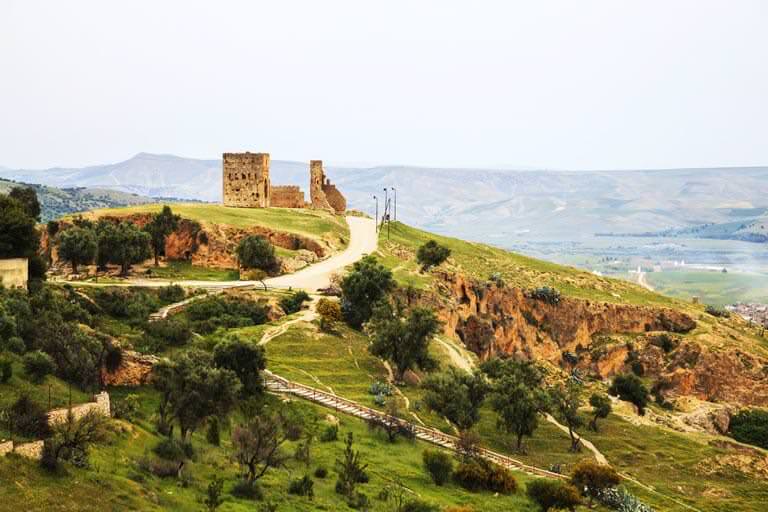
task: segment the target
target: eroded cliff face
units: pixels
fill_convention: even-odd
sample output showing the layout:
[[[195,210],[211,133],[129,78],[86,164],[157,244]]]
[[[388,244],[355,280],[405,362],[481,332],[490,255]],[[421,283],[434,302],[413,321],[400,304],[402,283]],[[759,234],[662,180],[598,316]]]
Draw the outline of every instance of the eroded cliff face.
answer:
[[[438,293],[425,298],[436,306],[447,334],[457,336],[482,359],[501,354],[519,354],[528,358],[545,359],[556,363],[561,360],[563,352],[579,352],[590,345],[595,335],[613,333],[642,333],[653,331],[689,332],[697,325],[688,315],[669,309],[620,304],[611,304],[564,297],[555,305],[526,296],[522,289],[500,286],[493,283],[481,283],[468,279],[460,274],[438,273]]]
[[[524,290],[474,281],[460,274],[444,272],[434,272],[438,280],[434,291],[420,294],[416,300],[437,310],[447,336],[456,336],[483,360],[496,355],[506,355],[547,361],[565,367],[564,353],[574,354],[578,361],[574,366],[598,378],[606,379],[620,373],[632,371],[633,362],[640,365],[644,374],[658,384],[664,397],[691,396],[701,400],[748,405],[768,406],[768,359],[735,348],[711,347],[688,335],[697,325],[688,314],[671,309],[627,304],[614,304],[564,297],[555,305],[526,296]],[[666,351],[658,345],[660,333],[665,333],[675,341]]]

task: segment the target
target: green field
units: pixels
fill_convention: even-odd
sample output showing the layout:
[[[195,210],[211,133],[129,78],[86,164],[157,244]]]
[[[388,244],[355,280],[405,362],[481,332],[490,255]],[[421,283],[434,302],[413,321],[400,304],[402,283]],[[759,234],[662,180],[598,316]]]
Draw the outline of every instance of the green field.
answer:
[[[720,305],[732,304],[738,302],[756,302],[763,303],[768,302],[768,275],[734,272],[725,273],[713,271],[680,270],[675,271],[652,272],[645,274],[649,284],[661,293],[685,299],[699,297],[700,301],[707,304]]]
[[[197,221],[204,225],[216,224],[227,225],[242,228],[257,225],[268,228],[325,240],[333,247],[339,248],[345,246],[349,239],[349,230],[344,218],[321,210],[272,208],[240,208],[226,207],[220,204],[196,203],[171,203],[173,212],[185,218]],[[128,215],[137,213],[160,212],[162,204],[153,204],[119,208],[93,210],[85,215],[89,217],[97,217],[107,215]]]

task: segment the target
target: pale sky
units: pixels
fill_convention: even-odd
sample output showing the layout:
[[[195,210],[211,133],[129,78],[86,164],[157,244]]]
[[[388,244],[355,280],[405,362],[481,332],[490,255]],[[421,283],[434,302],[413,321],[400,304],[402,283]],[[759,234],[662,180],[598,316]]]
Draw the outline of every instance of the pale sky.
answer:
[[[266,151],[274,158],[349,163],[585,169],[768,165],[768,1],[727,0],[483,1],[228,1],[1,1],[0,6],[0,165],[10,167],[77,166],[120,161],[142,151],[213,159],[225,151]]]

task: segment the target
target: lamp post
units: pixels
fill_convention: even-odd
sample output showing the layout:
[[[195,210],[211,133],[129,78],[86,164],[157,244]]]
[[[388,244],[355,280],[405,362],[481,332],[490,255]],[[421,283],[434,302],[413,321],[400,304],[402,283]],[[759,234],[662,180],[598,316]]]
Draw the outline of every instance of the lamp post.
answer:
[[[385,186],[383,190],[385,195],[384,208],[384,213],[382,222],[386,220],[388,223],[389,219],[389,207],[388,192],[388,188],[386,187]]]
[[[376,211],[375,218],[375,224],[377,232],[378,230],[378,199],[376,195],[373,195],[373,197],[375,201],[376,206],[375,207],[375,213]]]
[[[394,198],[394,220],[397,221],[397,198],[396,189],[395,187],[391,187],[392,192],[393,190]]]

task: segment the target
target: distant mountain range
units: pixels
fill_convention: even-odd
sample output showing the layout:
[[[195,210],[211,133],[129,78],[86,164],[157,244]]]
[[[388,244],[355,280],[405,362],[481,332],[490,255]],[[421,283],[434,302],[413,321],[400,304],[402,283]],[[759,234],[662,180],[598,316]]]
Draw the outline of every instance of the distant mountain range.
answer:
[[[35,189],[41,205],[41,221],[46,222],[68,214],[99,208],[107,208],[143,204],[157,201],[157,199],[116,190],[80,187],[68,188],[60,188],[44,185],[31,185],[0,179],[0,193],[7,194],[12,188],[21,186],[25,187],[29,186]]]
[[[327,174],[347,197],[350,207],[373,213],[376,194],[383,209],[383,187],[397,187],[398,218],[416,226],[465,238],[503,244],[504,239],[575,239],[600,233],[639,234],[669,230],[692,230],[693,236],[701,226],[737,226],[741,239],[751,226],[760,226],[768,206],[768,167],[609,171],[526,171],[382,166],[362,168],[327,166]],[[0,177],[64,188],[87,187],[131,193],[144,197],[174,197],[208,201],[221,201],[221,161],[192,159],[175,156],[141,153],[124,162],[81,168],[55,168],[43,170],[16,170],[0,168]],[[270,173],[273,184],[300,185],[308,194],[308,163],[272,160]]]

